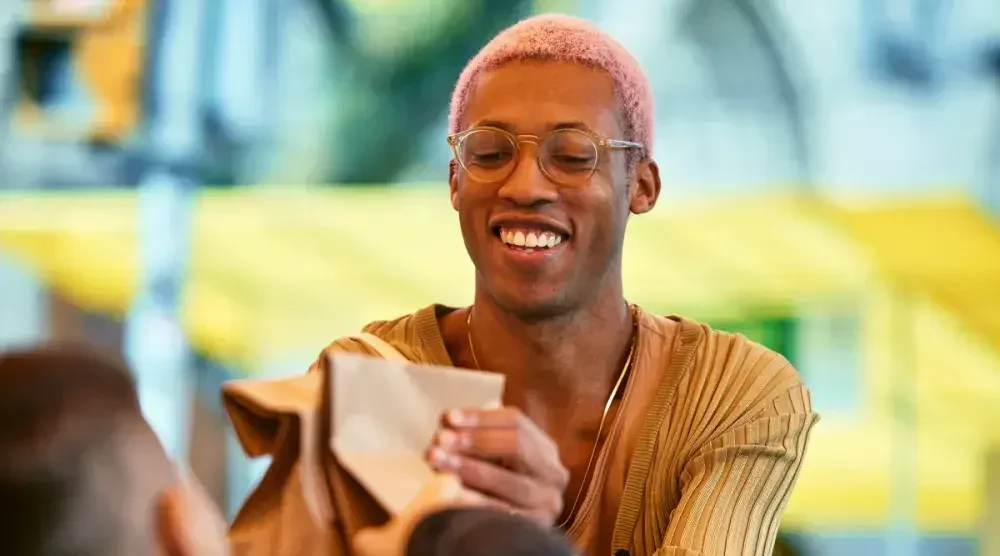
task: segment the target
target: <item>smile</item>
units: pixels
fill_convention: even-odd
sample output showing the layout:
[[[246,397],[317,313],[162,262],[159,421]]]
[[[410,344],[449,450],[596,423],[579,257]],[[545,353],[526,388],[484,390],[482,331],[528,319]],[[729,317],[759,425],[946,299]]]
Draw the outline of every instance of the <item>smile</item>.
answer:
[[[511,248],[529,253],[537,251],[548,251],[561,244],[565,238],[562,234],[554,231],[519,227],[503,227],[498,228],[497,233],[502,242]]]

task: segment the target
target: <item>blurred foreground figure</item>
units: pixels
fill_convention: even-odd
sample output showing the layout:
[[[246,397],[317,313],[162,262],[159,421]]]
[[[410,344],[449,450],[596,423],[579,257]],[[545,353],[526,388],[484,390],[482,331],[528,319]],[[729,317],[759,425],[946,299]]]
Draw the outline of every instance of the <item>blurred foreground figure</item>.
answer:
[[[542,527],[526,518],[493,509],[468,507],[472,500],[463,496],[461,482],[453,475],[439,475],[422,491],[404,512],[393,519],[385,526],[367,529],[356,535],[352,542],[355,556],[573,556],[573,549],[554,532]]]
[[[476,270],[474,303],[468,307],[430,306],[398,319],[372,323],[363,329],[413,362],[498,372],[506,375],[505,408],[488,411],[456,408],[442,417],[442,427],[428,451],[428,462],[439,472],[456,474],[466,488],[482,495],[485,504],[531,518],[544,527],[557,529],[586,554],[762,556],[771,554],[781,516],[803,460],[809,433],[817,420],[801,378],[784,357],[750,341],[680,317],[652,315],[623,298],[622,248],[629,218],[652,211],[662,191],[657,164],[651,159],[654,119],[650,84],[634,58],[617,42],[584,20],[548,15],[528,19],[498,34],[465,68],[451,98],[449,146],[453,149],[449,186],[464,242]],[[301,497],[301,479],[288,463],[299,445],[290,440],[270,449],[277,463],[246,504],[230,533],[234,539],[290,537],[313,538],[276,504]],[[330,350],[385,355],[386,349],[356,336],[334,341],[310,369],[325,374]],[[270,406],[295,404],[289,393],[317,387],[318,381],[299,380],[299,388],[275,384]],[[265,431],[272,423],[241,423]]]
[[[94,353],[66,346],[0,355],[0,516],[0,553],[22,556],[221,556],[226,554],[225,523],[199,487],[183,482],[141,414],[132,377],[124,365]]]

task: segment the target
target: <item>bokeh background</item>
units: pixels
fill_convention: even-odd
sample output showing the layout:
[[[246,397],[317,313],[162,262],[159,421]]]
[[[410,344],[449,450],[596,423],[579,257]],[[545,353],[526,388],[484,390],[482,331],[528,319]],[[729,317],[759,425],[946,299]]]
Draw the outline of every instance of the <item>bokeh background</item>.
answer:
[[[788,355],[803,374],[823,415],[782,527],[785,555],[1000,555],[1000,1],[984,0],[4,0],[0,8],[0,349],[50,339],[77,339],[124,352],[137,371],[145,411],[173,455],[188,461],[231,515],[268,462],[246,462],[220,414],[218,384],[232,377],[273,377],[303,372],[325,343],[374,319],[397,316],[436,301],[460,305],[471,300],[472,274],[446,194],[446,112],[450,89],[465,62],[498,30],[532,13],[559,11],[592,19],[632,50],[648,71],[658,101],[656,152],[666,187],[658,209],[632,222],[627,241],[626,280],[628,297],[661,314],[680,314],[742,333]]]

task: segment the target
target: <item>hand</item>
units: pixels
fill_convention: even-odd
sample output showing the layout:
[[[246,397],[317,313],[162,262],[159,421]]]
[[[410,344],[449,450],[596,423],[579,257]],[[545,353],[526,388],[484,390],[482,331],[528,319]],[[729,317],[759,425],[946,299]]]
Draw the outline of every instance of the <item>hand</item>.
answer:
[[[394,517],[384,526],[364,529],[358,532],[352,540],[354,554],[361,556],[403,556],[412,531],[423,518],[436,511],[450,507],[470,504],[475,501],[469,497],[469,493],[462,488],[461,481],[454,475],[440,474],[428,483],[408,506],[399,514]]]
[[[445,415],[443,427],[436,436],[428,454],[429,463],[438,471],[456,474],[465,486],[483,495],[487,504],[525,515],[547,527],[553,525],[563,511],[563,495],[569,480],[569,472],[561,463],[557,446],[541,429],[516,408],[506,407],[496,410],[452,410]]]

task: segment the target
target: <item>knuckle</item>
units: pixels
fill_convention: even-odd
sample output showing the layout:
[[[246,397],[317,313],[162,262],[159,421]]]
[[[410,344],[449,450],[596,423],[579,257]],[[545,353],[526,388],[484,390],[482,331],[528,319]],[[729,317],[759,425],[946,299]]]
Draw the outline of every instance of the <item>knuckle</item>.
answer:
[[[462,458],[461,464],[459,468],[459,474],[463,482],[475,485],[481,485],[488,481],[487,471],[486,467],[476,460],[468,458]]]
[[[516,428],[511,431],[513,444],[516,448],[519,456],[523,456],[527,448],[528,436],[522,428]]]
[[[552,521],[553,521],[548,514],[538,511],[523,512],[524,517],[544,527],[550,526]]]
[[[548,509],[551,514],[554,518],[558,516],[562,513],[564,504],[562,497],[558,492],[552,492],[548,498]]]
[[[530,501],[534,496],[536,490],[533,484],[529,481],[522,478],[514,482],[511,486],[511,495],[515,500]]]
[[[556,467],[556,478],[557,486],[561,489],[559,490],[564,490],[568,485],[571,478],[569,470],[561,464]]]
[[[523,427],[527,419],[527,418],[520,408],[512,406],[505,406],[503,410],[505,419],[507,419],[511,424],[515,425],[519,428]]]

